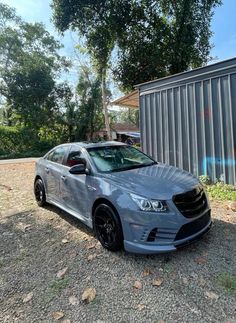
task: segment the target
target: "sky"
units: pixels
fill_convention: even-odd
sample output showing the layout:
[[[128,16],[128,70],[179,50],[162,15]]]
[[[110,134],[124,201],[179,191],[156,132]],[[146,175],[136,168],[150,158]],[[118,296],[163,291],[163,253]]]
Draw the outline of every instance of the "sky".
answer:
[[[235,17],[236,9],[236,0],[223,0],[223,5],[216,8],[215,13],[212,20],[212,30],[214,34],[211,40],[215,47],[212,49],[211,56],[219,58],[216,60],[223,60],[229,58],[236,57],[236,21]]]
[[[236,57],[236,21],[235,17],[236,9],[236,0],[223,0],[223,5],[215,9],[215,13],[212,20],[212,27],[213,35],[211,41],[214,45],[214,47],[211,52],[211,56],[214,57],[214,62],[234,57]],[[0,0],[2,2],[16,8],[18,14],[25,20],[29,22],[43,22],[50,33],[52,33],[63,43],[64,47],[61,51],[61,53],[69,57],[73,60],[76,60],[74,47],[77,40],[76,34],[71,32],[66,32],[63,37],[57,33],[51,21],[52,12],[50,6],[51,0]],[[77,71],[74,69],[65,77],[69,82],[73,84],[77,77]]]

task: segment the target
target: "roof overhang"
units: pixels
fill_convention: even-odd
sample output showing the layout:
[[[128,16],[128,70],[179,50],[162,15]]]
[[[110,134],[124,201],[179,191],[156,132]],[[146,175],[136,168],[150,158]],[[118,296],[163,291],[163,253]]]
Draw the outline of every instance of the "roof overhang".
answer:
[[[113,105],[115,105],[123,107],[138,109],[139,107],[139,92],[140,91],[136,90],[132,92],[110,103]]]
[[[140,138],[140,132],[136,132],[122,131],[118,131],[115,133],[122,135],[124,135],[135,138]]]

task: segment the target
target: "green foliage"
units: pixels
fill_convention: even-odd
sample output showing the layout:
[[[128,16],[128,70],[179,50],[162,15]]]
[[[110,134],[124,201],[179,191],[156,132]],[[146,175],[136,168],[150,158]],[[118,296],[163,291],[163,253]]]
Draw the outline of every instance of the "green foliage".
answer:
[[[110,118],[112,118],[112,123],[126,123],[136,125],[138,128],[139,124],[139,109],[127,108],[122,108],[122,109],[118,111],[114,111],[110,112]]]
[[[70,280],[70,278],[69,277],[65,277],[62,279],[56,279],[51,282],[50,287],[52,293],[56,295],[57,294],[61,292],[68,284]]]
[[[49,287],[46,291],[43,297],[43,303],[46,304],[50,303],[54,297],[60,295],[64,288],[65,289],[67,287],[70,282],[70,278],[69,277],[65,277],[62,279],[55,279],[50,283]]]
[[[42,138],[38,140],[38,134],[33,130],[28,128],[16,127],[0,126],[0,158],[10,158],[38,156],[42,155],[44,153],[53,147],[56,143],[55,141],[47,139]]]
[[[0,28],[4,28],[9,22],[20,22],[21,18],[17,16],[15,9],[10,7],[7,5],[3,3],[0,3]]]
[[[119,82],[122,89],[126,92],[132,90],[133,85],[171,74],[182,72],[191,68],[200,67],[208,62],[211,48],[210,39],[212,34],[210,30],[210,26],[213,9],[222,2],[218,0],[203,1],[205,0],[167,0],[158,1],[134,1],[130,14],[133,18],[123,34],[119,35],[118,42],[118,61],[114,69],[115,78]]]
[[[116,80],[124,92],[128,92],[132,90],[134,85],[157,78],[165,76],[168,74],[168,69],[170,64],[169,59],[170,43],[171,27],[169,22],[161,13],[161,9],[157,3],[152,0],[150,4],[146,1],[135,1],[131,7],[130,15],[134,18],[127,22],[128,26],[123,32],[118,35],[117,43],[118,45],[118,58],[117,62],[113,68],[113,72]]]
[[[0,116],[0,121],[3,126],[0,127],[0,154],[1,158],[5,158],[31,156],[37,156],[41,155],[57,144],[64,141],[68,141],[67,124],[64,119],[64,114],[71,102],[72,96],[72,92],[69,86],[65,83],[58,83],[56,80],[62,71],[66,71],[70,64],[63,56],[60,56],[58,52],[62,46],[45,28],[42,23],[27,23],[17,16],[16,11],[6,5],[0,3],[0,93],[2,106]]]
[[[227,292],[236,294],[236,276],[229,273],[222,273],[218,276],[217,280],[219,285],[223,287]]]
[[[107,68],[112,51],[116,45],[117,62],[113,69],[116,79],[124,91],[130,91],[134,85],[170,74],[181,72],[193,67],[198,67],[207,63],[211,47],[210,40],[211,35],[210,26],[214,8],[221,4],[221,0],[163,0],[159,1],[149,0],[105,0],[100,0],[87,2],[82,0],[71,3],[66,0],[52,0],[54,24],[62,32],[70,28],[77,30],[86,38],[88,48],[100,68]]]
[[[213,184],[212,183],[212,182],[209,176],[207,175],[201,175],[200,177],[199,175],[199,180],[200,180],[202,184],[207,185]]]
[[[88,2],[81,0],[76,1],[72,6],[67,0],[55,0],[52,2],[53,14],[53,19],[56,26],[59,30],[63,32],[70,28],[79,31],[81,35],[85,37],[87,42],[86,46],[98,65],[99,72],[101,73],[103,68],[106,68],[114,45],[114,28],[111,28],[111,23],[114,27],[114,21],[111,15],[116,13],[113,6],[118,10],[118,6],[122,4],[122,1],[106,1],[102,0],[90,1],[89,5]]]
[[[127,10],[124,10],[124,5],[128,1],[115,0],[117,1],[109,1],[99,0],[88,2],[81,0],[76,1],[73,5],[64,0],[54,0],[52,4],[53,10],[53,17],[56,27],[62,32],[70,28],[78,30],[86,41],[86,46],[90,55],[93,59],[98,73],[101,84],[100,86],[102,91],[102,101],[104,117],[104,122],[108,137],[109,139],[111,137],[107,105],[108,105],[106,93],[107,69],[108,71],[110,57],[115,44],[116,36],[117,32],[120,32],[120,29],[126,27],[120,20],[124,21],[122,15],[126,16]]]
[[[221,0],[181,0],[177,1],[173,0],[161,0],[161,8],[163,13],[167,18],[167,20],[170,26],[171,35],[170,33],[169,52],[169,60],[170,64],[169,71],[172,74],[184,71],[191,67],[194,68],[206,64],[209,59],[209,55],[211,48],[210,39],[212,35],[210,28],[210,26],[214,8],[222,3]]]
[[[51,126],[54,110],[57,110],[57,96],[54,95],[57,91],[58,86],[55,81],[55,79],[61,71],[66,69],[69,65],[65,58],[59,55],[58,51],[61,47],[60,43],[49,34],[41,23],[26,23],[16,16],[15,11],[9,7],[1,5],[5,8],[0,15],[0,46],[0,95],[3,97],[6,104],[5,114],[8,125],[17,124],[23,125],[28,128],[30,127],[38,130],[43,125],[47,124]]]
[[[221,200],[223,201],[225,200],[229,200],[236,201],[236,186],[225,184],[221,182],[218,182],[218,183],[211,185],[206,186],[206,189],[209,196],[210,197],[213,199]]]
[[[102,97],[101,84],[98,78],[92,76],[88,68],[83,67],[76,90],[79,97],[79,107],[77,115],[78,124],[75,131],[75,135],[77,139],[81,140],[94,139],[94,134],[102,128],[104,124],[102,109]]]

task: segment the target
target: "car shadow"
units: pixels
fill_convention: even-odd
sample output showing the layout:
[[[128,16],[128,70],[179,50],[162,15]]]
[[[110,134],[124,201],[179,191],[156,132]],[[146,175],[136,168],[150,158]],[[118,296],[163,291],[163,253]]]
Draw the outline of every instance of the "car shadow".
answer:
[[[235,244],[236,246],[236,224],[217,219],[213,219],[213,224],[211,229],[208,233],[201,237],[199,239],[188,245],[177,249],[176,251],[167,253],[151,254],[136,254],[127,252],[123,250],[115,253],[118,257],[127,261],[131,261],[136,260],[136,262],[141,262],[149,260],[153,262],[157,261],[161,261],[163,265],[175,262],[179,263],[185,259],[186,257],[190,259],[194,258],[198,255],[200,255],[208,253],[209,255],[214,254],[214,261],[222,262],[221,261],[224,254],[224,248],[229,249],[231,245],[231,250]],[[62,219],[64,220],[75,228],[93,237],[94,237],[93,230],[89,228],[79,220],[71,215],[55,206],[47,204],[44,208],[55,213]],[[225,259],[229,259],[225,255]]]
[[[66,212],[67,211],[62,210],[56,206],[50,204],[46,204],[44,207],[45,209],[57,214],[58,216],[69,224],[78,229],[89,235],[94,236],[93,230],[88,227],[81,221],[75,217]]]

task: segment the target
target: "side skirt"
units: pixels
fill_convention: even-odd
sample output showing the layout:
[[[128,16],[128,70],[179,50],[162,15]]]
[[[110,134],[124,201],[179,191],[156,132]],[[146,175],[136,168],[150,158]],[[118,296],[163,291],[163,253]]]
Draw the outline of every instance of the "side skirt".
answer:
[[[54,205],[66,212],[78,219],[86,225],[92,229],[93,229],[92,219],[86,218],[80,214],[72,210],[67,208],[59,203],[47,198],[47,203]]]

